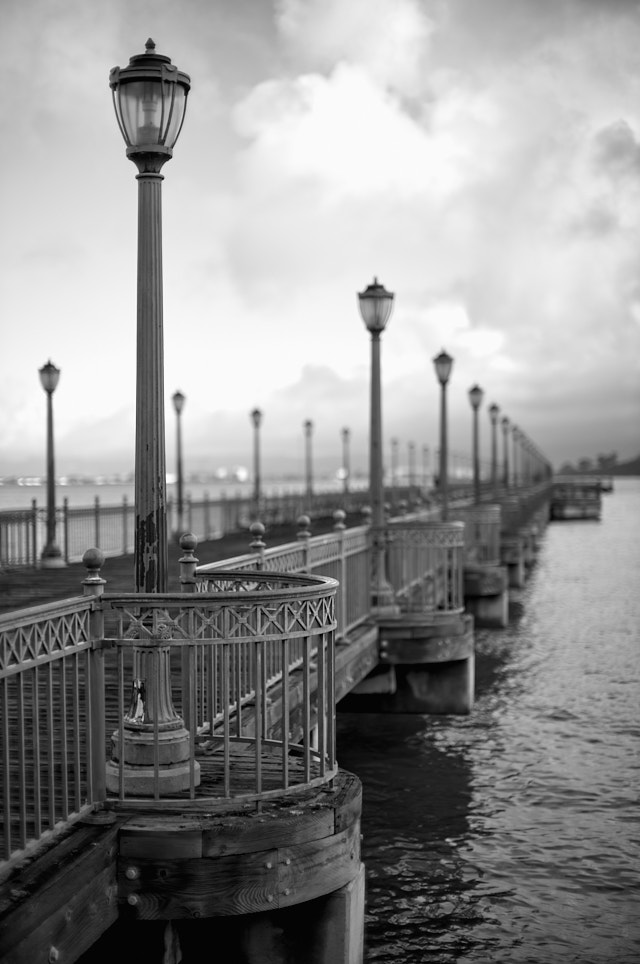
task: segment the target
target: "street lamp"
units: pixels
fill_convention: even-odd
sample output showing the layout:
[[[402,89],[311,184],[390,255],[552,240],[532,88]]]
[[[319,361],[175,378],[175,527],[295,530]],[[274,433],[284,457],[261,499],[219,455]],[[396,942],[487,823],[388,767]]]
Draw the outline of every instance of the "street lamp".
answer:
[[[372,608],[379,613],[395,608],[393,591],[386,577],[385,564],[385,533],[382,440],[382,418],[380,352],[381,335],[389,319],[393,306],[394,294],[389,292],[375,279],[358,296],[360,313],[371,338],[370,411],[369,479],[371,506],[372,554]]]
[[[47,505],[46,528],[46,543],[41,553],[40,564],[42,568],[57,568],[66,566],[61,551],[56,542],[55,474],[54,463],[53,404],[52,397],[59,381],[60,371],[50,360],[39,371],[39,375],[42,386],[47,396],[47,440],[46,444],[47,462]]]
[[[260,428],[263,415],[260,409],[256,408],[251,411],[250,415],[254,429],[253,466],[254,489],[253,491],[254,511],[257,519],[259,513],[259,509],[261,494],[261,478],[260,455]]]
[[[408,444],[408,489],[409,487],[408,496],[410,501],[414,495],[415,479],[415,443],[411,441]]]
[[[472,439],[473,461],[473,481],[474,503],[479,505],[480,499],[480,480],[479,457],[478,411],[485,392],[476,384],[470,388],[468,393],[473,412],[473,435]]]
[[[313,422],[307,418],[303,424],[305,439],[305,462],[306,496],[308,501],[312,499],[313,495],[313,478],[312,455],[312,444]]]
[[[183,393],[177,390],[172,397],[173,404],[176,414],[177,436],[176,454],[177,466],[177,529],[176,536],[178,540],[184,532],[183,521],[184,508],[183,497],[183,474],[182,451],[181,416],[185,401],[185,397]]]
[[[171,157],[184,120],[191,79],[172,65],[169,57],[156,53],[153,40],[148,39],[143,53],[130,58],[128,67],[111,69],[109,80],[117,121],[126,144],[126,155],[138,168],[137,355],[136,388],[135,512],[134,560],[136,593],[166,593],[168,558],[166,491],[165,415],[164,406],[162,252],[161,199],[162,167]],[[107,764],[107,788],[113,792],[121,790],[121,765],[124,769],[124,785],[142,796],[180,792],[200,783],[200,763],[191,761],[191,737],[173,706],[169,645],[148,625],[149,646],[141,642],[136,651],[134,687],[141,686],[138,696],[144,693],[144,722],[130,712],[122,722],[124,751]],[[114,747],[123,738],[113,737]]]
[[[390,474],[391,496],[391,502],[395,510],[396,498],[397,493],[396,489],[398,478],[398,458],[399,440],[394,437],[391,440],[391,465]]]
[[[427,495],[429,490],[429,446],[425,444],[422,449],[423,465],[423,470],[422,472],[423,480],[422,484],[425,495]]]
[[[341,430],[342,445],[343,449],[343,456],[342,460],[343,466],[343,488],[345,496],[349,492],[350,474],[350,432],[349,428],[345,427]]]
[[[488,409],[491,425],[492,438],[491,447],[491,481],[493,498],[497,498],[497,428],[499,412],[500,410],[498,404],[492,403]]]
[[[439,478],[442,508],[441,515],[445,522],[448,518],[448,475],[447,452],[447,422],[446,399],[446,386],[450,376],[454,359],[443,350],[433,360],[437,377],[441,386],[440,427],[440,449]]]
[[[167,587],[166,467],[164,401],[161,215],[161,168],[171,157],[184,120],[190,78],[173,65],[169,57],[156,53],[153,40],[148,39],[144,53],[131,57],[127,67],[111,69],[109,80],[117,121],[127,147],[126,155],[138,167],[138,237],[135,498],[135,583],[137,592],[165,592]]]
[[[519,429],[516,425],[512,425],[512,460],[513,468],[512,472],[514,487],[517,488],[519,483],[520,475],[520,469],[521,469],[518,450]]]
[[[505,489],[509,489],[509,462],[508,449],[509,419],[505,416],[501,419],[501,424],[503,435],[503,482]]]

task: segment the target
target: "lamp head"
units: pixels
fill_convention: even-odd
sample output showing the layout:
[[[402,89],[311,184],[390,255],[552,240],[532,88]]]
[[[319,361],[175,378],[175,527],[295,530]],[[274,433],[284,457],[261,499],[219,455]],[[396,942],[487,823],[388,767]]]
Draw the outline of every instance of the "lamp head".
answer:
[[[470,402],[472,407],[474,411],[478,409],[482,401],[484,395],[484,391],[476,384],[470,388],[468,393]]]
[[[50,396],[55,390],[59,380],[60,370],[49,360],[39,371],[39,376],[43,388]]]
[[[433,361],[438,379],[442,386],[446,385],[449,379],[451,372],[453,363],[453,359],[443,348],[438,356],[434,357]]]
[[[155,44],[152,39],[148,39],[145,46],[145,52],[131,57],[126,68],[112,67],[109,78],[117,121],[127,147],[127,155],[136,165],[141,173],[158,173],[164,163],[172,157],[173,149],[181,130],[185,115],[187,98],[190,88],[190,77],[171,64],[170,57],[156,53]]]
[[[499,412],[500,410],[498,404],[492,403],[494,404],[490,405],[488,410],[491,422],[495,426],[497,423]]]
[[[372,334],[382,332],[387,324],[393,305],[394,294],[387,291],[374,276],[373,284],[368,285],[366,289],[358,294],[360,312],[367,328]]]
[[[262,418],[262,413],[259,408],[255,408],[255,409],[251,411],[250,416],[252,420],[253,424],[256,429],[260,427],[261,422]]]
[[[177,390],[172,397],[174,408],[177,415],[180,415],[183,409],[186,398],[183,393]]]

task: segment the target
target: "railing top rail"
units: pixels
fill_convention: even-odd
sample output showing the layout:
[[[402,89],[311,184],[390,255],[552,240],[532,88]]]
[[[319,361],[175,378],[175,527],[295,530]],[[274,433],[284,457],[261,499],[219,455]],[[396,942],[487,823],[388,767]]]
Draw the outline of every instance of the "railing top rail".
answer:
[[[395,530],[407,529],[436,532],[458,532],[463,533],[465,523],[461,521],[442,521],[427,519],[417,519],[395,518],[386,523],[388,527]]]
[[[177,606],[185,609],[200,607],[206,602],[222,604],[226,602],[248,604],[254,601],[261,603],[268,599],[280,599],[294,596],[301,599],[334,592],[338,585],[337,580],[325,576],[256,570],[239,570],[226,568],[206,571],[208,586],[213,580],[218,584],[216,588],[194,593],[105,593],[102,598],[106,603],[116,605],[120,603],[150,609]]]
[[[80,595],[25,608],[0,615],[0,633],[9,630],[60,616],[92,609],[96,602],[95,597],[91,596]]]
[[[300,554],[303,546],[307,545],[312,556],[316,549],[334,544],[338,545],[342,539],[345,550],[349,554],[350,547],[357,547],[358,542],[369,533],[369,525],[361,525],[348,528],[339,532],[334,532],[313,536],[303,542],[298,540],[265,549],[263,558],[265,562],[282,559],[288,556],[296,556]],[[197,566],[196,575],[205,575],[212,572],[218,572],[222,569],[231,570],[240,566],[244,568],[251,564],[257,565],[262,556],[258,553],[252,552],[219,561]]]

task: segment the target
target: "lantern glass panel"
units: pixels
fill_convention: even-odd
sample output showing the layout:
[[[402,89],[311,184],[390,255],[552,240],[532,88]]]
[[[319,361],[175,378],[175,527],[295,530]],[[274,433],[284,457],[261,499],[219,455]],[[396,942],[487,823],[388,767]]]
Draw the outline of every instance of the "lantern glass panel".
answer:
[[[127,144],[131,147],[143,147],[148,145],[173,147],[179,134],[185,110],[186,92],[181,85],[174,83],[162,83],[158,80],[136,80],[121,84],[115,96],[116,109]]]
[[[358,294],[360,312],[367,329],[371,332],[380,332],[384,330],[391,313],[394,295],[387,291],[375,278],[373,283],[366,288],[364,292]]]
[[[433,360],[439,382],[443,385],[447,383],[451,373],[453,363],[453,359],[447,353],[443,351]]]

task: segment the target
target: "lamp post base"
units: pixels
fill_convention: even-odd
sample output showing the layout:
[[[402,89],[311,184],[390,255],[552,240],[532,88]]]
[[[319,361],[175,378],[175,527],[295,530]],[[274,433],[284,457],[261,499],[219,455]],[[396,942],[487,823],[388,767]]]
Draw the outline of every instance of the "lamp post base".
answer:
[[[377,581],[371,588],[371,614],[375,617],[379,617],[391,618],[400,616],[400,608],[396,601],[393,589],[389,583]]]
[[[190,765],[187,761],[167,766],[162,766],[158,769],[156,782],[156,774],[153,767],[143,765],[137,766],[128,764],[123,767],[124,785],[125,796],[153,797],[157,789],[160,796],[183,792],[190,788]],[[117,794],[120,790],[120,767],[114,761],[108,761],[106,767],[106,787],[109,792]],[[194,786],[198,786],[200,782],[200,763],[194,762]]]
[[[59,548],[54,545],[45,547],[40,558],[40,568],[59,568],[66,567],[66,563]]]

